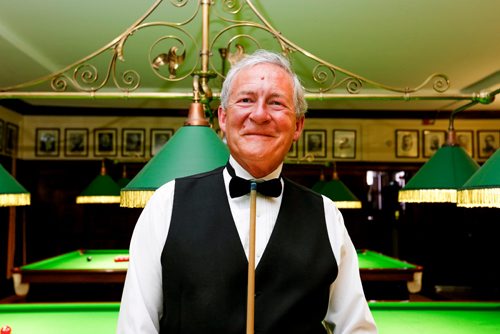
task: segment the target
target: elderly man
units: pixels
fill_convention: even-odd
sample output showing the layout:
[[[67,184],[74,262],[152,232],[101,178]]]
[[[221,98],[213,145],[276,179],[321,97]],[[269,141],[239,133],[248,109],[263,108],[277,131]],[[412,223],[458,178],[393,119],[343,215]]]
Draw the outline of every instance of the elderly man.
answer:
[[[219,124],[225,135],[231,155],[227,165],[206,173],[178,179],[168,183],[157,190],[142,213],[133,234],[130,251],[130,264],[123,294],[118,327],[118,333],[183,333],[243,334],[245,330],[248,253],[249,247],[249,187],[245,179],[256,181],[258,186],[256,223],[255,332],[268,334],[287,333],[307,334],[326,333],[325,325],[336,333],[376,333],[375,325],[365,299],[360,279],[356,252],[344,225],[342,216],[331,200],[281,177],[283,161],[292,143],[298,140],[303,129],[306,106],[303,89],[285,57],[266,51],[259,51],[231,67],[223,86],[219,111]]]

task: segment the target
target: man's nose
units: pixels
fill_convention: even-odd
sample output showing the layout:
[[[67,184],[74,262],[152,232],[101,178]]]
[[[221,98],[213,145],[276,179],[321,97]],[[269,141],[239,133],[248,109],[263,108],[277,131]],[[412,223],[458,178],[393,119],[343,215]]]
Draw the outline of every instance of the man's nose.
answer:
[[[255,122],[258,123],[264,123],[270,120],[270,116],[268,107],[270,107],[264,102],[260,102],[256,103],[250,115],[250,119]]]

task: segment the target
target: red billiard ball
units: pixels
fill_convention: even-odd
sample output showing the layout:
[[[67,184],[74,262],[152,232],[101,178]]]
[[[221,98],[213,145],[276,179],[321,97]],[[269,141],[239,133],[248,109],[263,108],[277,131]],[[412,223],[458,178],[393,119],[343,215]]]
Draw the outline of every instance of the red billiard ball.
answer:
[[[11,327],[7,325],[3,326],[2,326],[0,330],[0,334],[10,334],[11,332]]]

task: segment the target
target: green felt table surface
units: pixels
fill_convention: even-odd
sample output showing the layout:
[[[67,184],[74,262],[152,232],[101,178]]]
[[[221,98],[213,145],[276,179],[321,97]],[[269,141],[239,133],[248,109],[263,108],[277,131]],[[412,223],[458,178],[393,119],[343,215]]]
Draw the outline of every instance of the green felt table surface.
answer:
[[[381,334],[496,334],[500,334],[500,303],[480,302],[374,302],[370,303],[371,310]]]
[[[127,269],[128,262],[114,262],[115,256],[128,256],[130,251],[123,249],[119,250],[80,250],[74,251],[25,265],[20,268],[23,270],[53,270],[92,269]],[[380,253],[368,250],[357,250],[360,269],[376,269],[383,268],[406,269],[412,269],[417,267],[413,264],[390,257]],[[86,258],[91,257],[91,262]]]
[[[357,252],[359,264],[360,269],[413,269],[418,267],[413,264],[391,257],[385,255],[374,251],[366,250],[358,250]]]
[[[25,265],[20,268],[23,270],[73,270],[77,269],[81,270],[85,270],[128,269],[128,262],[115,262],[114,259],[117,256],[129,256],[129,250],[120,249],[118,250],[79,250],[71,252]],[[87,261],[89,256],[92,261]]]
[[[371,302],[370,307],[381,334],[500,334],[500,303],[486,302]],[[85,334],[89,333],[96,334],[115,333],[119,309],[119,303],[46,303],[42,304],[0,304],[0,326],[9,325],[12,329],[12,334]]]
[[[12,330],[12,334],[99,334],[107,333],[112,334],[116,333],[117,320],[119,309],[119,303],[56,303],[28,304],[0,304],[0,326],[9,325]]]

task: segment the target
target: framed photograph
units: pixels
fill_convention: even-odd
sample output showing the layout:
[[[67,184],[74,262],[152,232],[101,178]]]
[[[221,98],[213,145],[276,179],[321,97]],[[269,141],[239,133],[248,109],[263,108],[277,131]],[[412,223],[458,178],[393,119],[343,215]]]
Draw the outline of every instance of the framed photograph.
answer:
[[[14,154],[15,151],[17,151],[18,145],[19,131],[19,127],[15,124],[8,122],[6,122],[4,133],[5,138],[4,145],[4,149],[5,153],[10,154]]]
[[[3,150],[4,142],[4,121],[0,119],[0,152],[4,151]]]
[[[287,158],[294,159],[298,158],[298,141],[294,141],[291,146],[287,154]]]
[[[155,129],[151,129],[150,131],[151,145],[151,153],[150,151],[151,156],[155,156],[160,150],[168,141],[173,135],[174,131],[173,129],[161,129],[157,128]]]
[[[127,157],[144,157],[145,153],[145,129],[131,128],[129,129],[122,129],[122,156]]]
[[[304,130],[304,156],[312,155],[316,158],[326,158],[326,148],[327,144],[326,139],[326,130]]]
[[[470,157],[474,157],[474,146],[473,131],[471,130],[461,130],[459,131],[455,131],[456,137],[456,142],[459,146],[463,147],[465,151],[469,154]]]
[[[333,158],[339,158],[354,159],[356,156],[356,130],[333,130]]]
[[[499,148],[500,136],[500,131],[490,130],[480,130],[477,132],[478,148],[478,157],[487,159]]]
[[[88,129],[82,128],[66,128],[65,131],[65,148],[64,152],[65,156],[70,157],[84,157],[88,156]]]
[[[396,153],[396,157],[409,158],[419,158],[419,130],[395,130]]]
[[[57,128],[37,128],[36,131],[36,147],[35,154],[36,156],[51,157],[59,157],[59,140],[60,130]]]
[[[110,128],[100,128],[94,130],[94,155],[99,157],[116,156],[117,154],[117,130]]]
[[[446,131],[442,130],[423,130],[423,156],[427,158],[431,157],[446,141]]]

